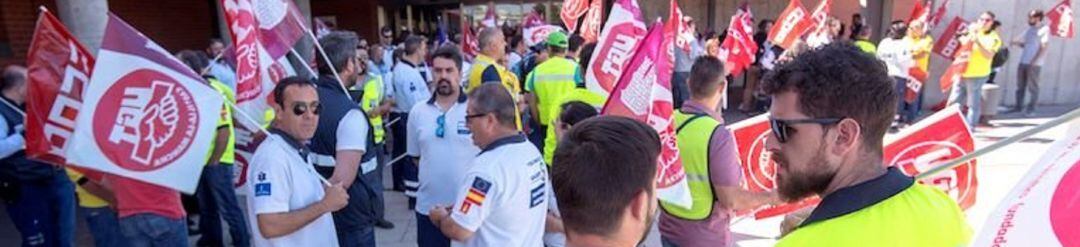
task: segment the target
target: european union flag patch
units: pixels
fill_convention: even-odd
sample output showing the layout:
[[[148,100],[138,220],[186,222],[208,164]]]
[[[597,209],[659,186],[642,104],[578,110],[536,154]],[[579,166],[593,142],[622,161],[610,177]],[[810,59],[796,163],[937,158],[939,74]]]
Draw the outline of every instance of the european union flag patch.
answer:
[[[490,189],[492,185],[490,181],[477,177],[476,177],[465,198],[459,210],[462,214],[468,214],[472,206],[481,206],[486,198],[486,194]]]
[[[255,186],[255,196],[267,196],[271,195],[271,184],[267,182],[268,183],[256,183]]]

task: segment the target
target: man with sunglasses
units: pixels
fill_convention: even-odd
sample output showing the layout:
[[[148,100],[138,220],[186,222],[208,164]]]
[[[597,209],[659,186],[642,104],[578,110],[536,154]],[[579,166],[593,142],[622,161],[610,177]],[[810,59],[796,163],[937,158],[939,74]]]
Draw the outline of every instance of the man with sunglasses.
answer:
[[[499,84],[483,84],[471,91],[466,118],[468,128],[473,132],[472,139],[475,144],[484,148],[470,163],[461,180],[452,186],[455,197],[453,204],[434,205],[430,212],[431,221],[448,237],[454,241],[454,246],[543,246],[542,238],[545,231],[545,221],[549,205],[546,200],[550,193],[546,166],[540,153],[516,127],[516,114],[513,96]]]
[[[782,65],[764,78],[763,90],[773,98],[770,113],[772,133],[764,144],[776,165],[776,186],[780,197],[787,201],[796,201],[815,195],[821,197],[821,202],[797,229],[782,238],[776,246],[856,246],[879,245],[912,246],[966,246],[972,234],[963,213],[955,201],[935,187],[918,183],[895,167],[887,167],[883,160],[883,139],[892,122],[898,98],[884,64],[850,44],[834,43],[807,52]]]
[[[350,195],[350,201],[344,209],[334,212],[333,217],[340,246],[375,246],[374,225],[377,220],[374,204],[378,201],[375,188],[371,181],[362,178],[363,174],[373,171],[378,166],[375,149],[374,135],[370,121],[358,105],[344,90],[356,84],[361,70],[356,49],[359,44],[359,38],[355,33],[346,31],[337,31],[324,35],[319,41],[325,51],[326,58],[317,58],[320,75],[316,83],[322,110],[317,129],[309,145],[312,152],[311,158],[318,172],[332,183],[342,183]]]
[[[480,151],[472,142],[472,133],[467,126],[466,119],[467,97],[461,89],[460,67],[462,62],[461,53],[455,46],[443,46],[434,53],[432,63],[435,82],[433,95],[425,102],[418,103],[408,112],[407,132],[406,137],[407,153],[418,167],[418,188],[416,194],[417,244],[422,247],[437,246],[450,246],[450,241],[429,218],[429,210],[436,205],[448,205],[453,202],[457,186],[463,178],[469,161]]]
[[[766,204],[776,204],[779,200],[774,192],[750,192],[740,187],[742,171],[738,158],[738,153],[733,133],[724,126],[723,119],[715,106],[719,105],[727,84],[723,72],[724,65],[719,59],[709,56],[703,56],[695,59],[688,77],[689,100],[682,104],[682,108],[674,113],[674,118],[677,129],[677,141],[683,166],[686,172],[693,203],[691,207],[687,207],[661,202],[662,210],[659,227],[664,246],[732,246],[734,242],[729,227],[733,212],[751,210]]]
[[[303,144],[313,137],[320,118],[320,103],[315,84],[304,78],[290,77],[282,80],[274,87],[272,107],[276,114],[267,137],[259,146],[253,155],[249,172],[253,181],[246,184],[249,226],[252,232],[254,246],[339,246],[331,213],[346,206],[350,198],[341,182],[330,185],[325,184],[311,165],[311,151]]]

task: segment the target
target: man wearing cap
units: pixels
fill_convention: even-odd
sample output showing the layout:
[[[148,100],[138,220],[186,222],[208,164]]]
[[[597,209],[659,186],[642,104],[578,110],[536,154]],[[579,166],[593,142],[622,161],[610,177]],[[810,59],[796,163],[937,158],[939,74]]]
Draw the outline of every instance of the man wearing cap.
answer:
[[[546,133],[546,129],[550,126],[553,120],[555,111],[561,98],[573,91],[576,86],[576,82],[578,70],[576,62],[566,58],[567,51],[569,44],[567,35],[561,31],[549,34],[546,43],[550,58],[540,64],[526,77],[525,90],[532,119],[541,125],[538,133]],[[542,142],[539,146],[543,151]]]

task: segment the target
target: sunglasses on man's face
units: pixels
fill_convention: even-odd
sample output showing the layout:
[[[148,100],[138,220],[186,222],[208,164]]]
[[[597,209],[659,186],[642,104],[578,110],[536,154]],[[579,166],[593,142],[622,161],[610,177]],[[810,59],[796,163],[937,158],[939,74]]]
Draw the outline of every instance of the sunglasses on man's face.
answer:
[[[844,118],[819,118],[797,119],[779,119],[770,117],[770,125],[773,133],[779,143],[786,143],[789,138],[793,130],[792,125],[803,124],[817,124],[825,126],[839,123]]]
[[[307,104],[300,102],[294,102],[292,109],[293,114],[297,116],[301,116],[306,113],[310,112],[314,115],[319,115],[321,108],[321,104],[318,102],[312,102]]]

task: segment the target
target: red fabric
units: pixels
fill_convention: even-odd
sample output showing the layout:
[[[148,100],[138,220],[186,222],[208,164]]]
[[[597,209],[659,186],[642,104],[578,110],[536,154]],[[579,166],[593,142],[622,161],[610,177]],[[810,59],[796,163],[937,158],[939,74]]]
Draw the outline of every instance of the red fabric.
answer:
[[[483,20],[482,19],[482,24],[486,27],[496,27],[498,24],[498,18],[495,5],[494,2],[489,2],[488,6],[487,11]]]
[[[462,42],[461,46],[463,54],[470,60],[477,55],[479,50],[478,45],[477,37],[472,33],[471,26],[466,22],[462,22]]]
[[[758,48],[752,37],[753,29],[753,17],[748,6],[746,4],[735,13],[730,22],[727,36],[721,45],[721,49],[724,51],[722,55],[731,75],[737,76],[754,62],[756,52]]]
[[[906,85],[905,101],[908,103],[914,103],[918,98],[919,93],[922,87],[928,78],[927,72],[917,66],[912,66],[914,67],[909,68],[908,73],[910,77]]]
[[[280,11],[284,11],[284,15],[278,19],[268,20],[261,18],[268,18],[263,16],[255,15],[257,25],[260,31],[258,37],[262,46],[274,61],[286,55],[297,41],[305,35],[309,30],[303,22],[304,19],[295,5],[292,0],[259,0],[252,2],[257,9],[275,9]],[[252,12],[257,14],[260,12]]]
[[[952,63],[943,74],[939,80],[940,82],[940,88],[943,93],[948,93],[956,83],[960,82],[963,73],[966,69],[971,52],[972,42],[968,42],[963,44],[962,44],[955,58]]]
[[[932,48],[932,52],[951,60],[955,57],[958,51],[960,51],[961,43],[957,34],[965,31],[968,24],[965,20],[959,17],[955,17],[953,19]]]
[[[564,24],[566,25],[568,32],[572,33],[576,31],[578,19],[585,14],[588,9],[589,4],[588,0],[566,0],[563,4],[560,13],[560,17]]]
[[[940,6],[934,11],[932,16],[927,24],[927,30],[931,30],[938,25],[942,21],[945,16],[947,12],[947,6],[951,0],[944,0]]]
[[[598,0],[592,2],[582,24],[580,35],[588,42],[596,42],[599,37],[604,10],[602,1]]]
[[[799,0],[792,0],[784,11],[780,15],[777,19],[777,23],[769,30],[768,39],[774,44],[784,48],[789,49],[799,38],[802,34],[809,30],[812,25],[807,12],[802,6]]]
[[[65,143],[70,139],[75,127],[75,122],[81,107],[83,89],[88,82],[95,59],[91,53],[71,35],[62,23],[48,11],[44,11],[40,14],[28,54],[28,76],[25,131],[26,152],[29,157],[57,165],[65,165],[64,151]]]
[[[179,192],[168,188],[159,186],[120,176],[110,175],[106,175],[117,201],[118,216],[121,218],[141,213],[150,213],[174,219],[181,219],[186,215],[182,205]]]
[[[1050,25],[1051,34],[1058,37],[1071,38],[1075,35],[1074,15],[1070,5],[1070,0],[1063,0],[1052,8],[1047,15],[1050,20],[1049,27]]]
[[[671,0],[670,5],[669,18],[664,28],[666,33],[669,32],[674,35],[674,47],[681,49],[685,52],[689,53],[691,48],[691,44],[695,39],[694,31],[695,32],[687,22],[683,20],[684,16],[681,9],[680,9],[676,0]]]
[[[238,104],[243,104],[257,99],[264,89],[262,88],[259,52],[262,48],[260,36],[260,32],[252,32],[260,25],[254,13],[254,6],[250,0],[221,0],[227,22],[229,27],[235,49],[236,65],[236,99]]]
[[[814,10],[811,14],[810,19],[813,28],[811,28],[812,32],[827,32],[827,28],[826,26],[831,6],[832,0],[822,0],[819,4]]]
[[[929,15],[929,10],[930,6],[924,4],[922,0],[917,0],[907,21],[909,23],[916,20],[922,21],[924,23],[926,22]]]

